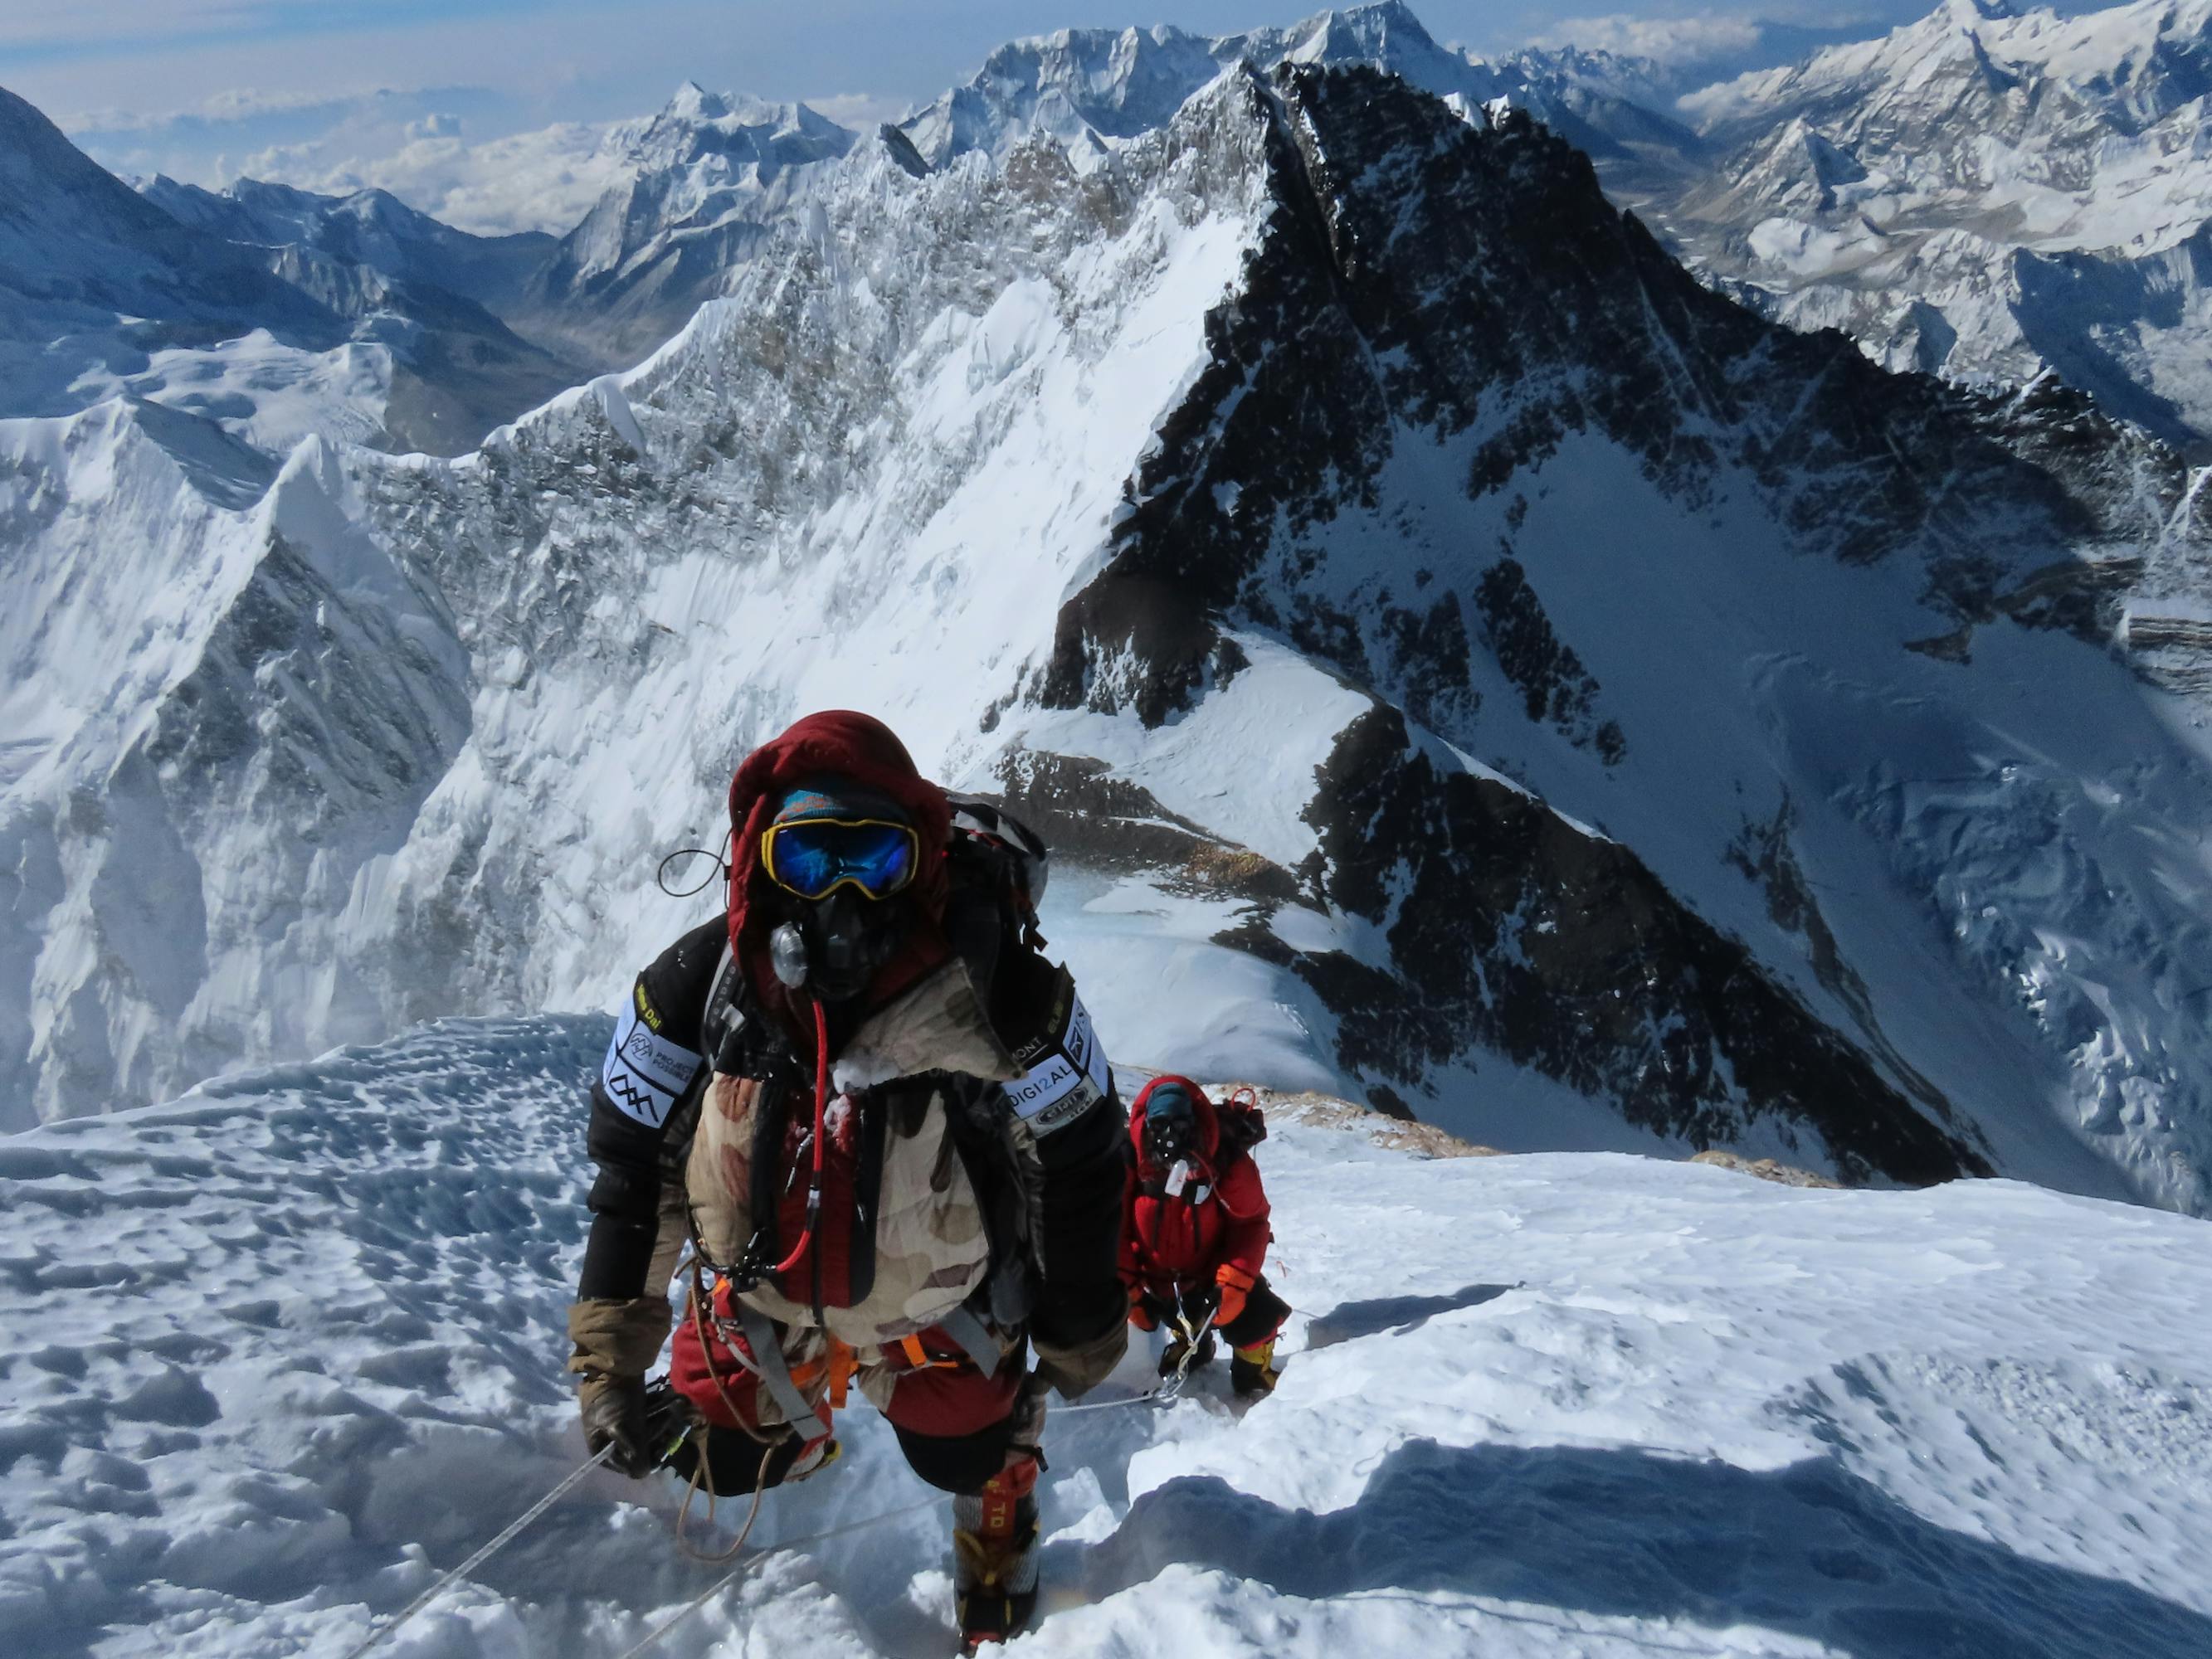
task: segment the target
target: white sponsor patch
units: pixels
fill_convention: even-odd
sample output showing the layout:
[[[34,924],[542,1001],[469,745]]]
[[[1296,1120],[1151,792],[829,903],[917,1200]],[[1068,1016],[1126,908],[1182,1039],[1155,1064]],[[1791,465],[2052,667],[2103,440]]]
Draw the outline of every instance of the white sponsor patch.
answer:
[[[634,1001],[624,1005],[603,1066],[602,1085],[617,1109],[650,1127],[659,1128],[678,1100],[690,1085],[704,1060],[702,1056],[655,1034],[639,1018]]]
[[[1040,1137],[1072,1121],[1109,1091],[1110,1072],[1089,1015],[1078,996],[1071,994],[1067,1026],[1057,1042],[1023,1077],[1002,1085],[1017,1113],[1030,1121],[1033,1133]]]

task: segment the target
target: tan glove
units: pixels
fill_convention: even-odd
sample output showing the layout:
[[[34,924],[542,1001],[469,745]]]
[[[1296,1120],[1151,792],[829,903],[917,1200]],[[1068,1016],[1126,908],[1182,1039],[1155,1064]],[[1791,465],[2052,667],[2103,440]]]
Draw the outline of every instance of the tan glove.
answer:
[[[1036,1353],[1036,1376],[1073,1401],[1103,1380],[1119,1363],[1127,1349],[1128,1324],[1119,1320],[1092,1340],[1075,1346],[1065,1346],[1033,1339]]]
[[[568,1311],[568,1326],[574,1346],[567,1368],[577,1375],[580,1414],[587,1446],[595,1455],[610,1444],[615,1447],[608,1466],[635,1479],[651,1472],[659,1462],[647,1421],[645,1376],[658,1358],[671,1324],[668,1305],[663,1297],[643,1297],[627,1300],[596,1299],[575,1303]]]

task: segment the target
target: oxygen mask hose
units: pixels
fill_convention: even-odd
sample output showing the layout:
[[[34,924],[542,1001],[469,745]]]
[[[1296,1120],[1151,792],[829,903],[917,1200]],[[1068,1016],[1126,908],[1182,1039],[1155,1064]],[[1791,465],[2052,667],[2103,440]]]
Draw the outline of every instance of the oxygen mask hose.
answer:
[[[811,996],[807,1000],[813,1013],[817,1041],[817,1057],[811,1136],[812,1143],[811,1172],[804,1226],[799,1242],[786,1260],[772,1270],[778,1276],[793,1271],[812,1244],[821,1204],[824,1164],[825,1124],[830,1074],[827,1014],[819,999]]]

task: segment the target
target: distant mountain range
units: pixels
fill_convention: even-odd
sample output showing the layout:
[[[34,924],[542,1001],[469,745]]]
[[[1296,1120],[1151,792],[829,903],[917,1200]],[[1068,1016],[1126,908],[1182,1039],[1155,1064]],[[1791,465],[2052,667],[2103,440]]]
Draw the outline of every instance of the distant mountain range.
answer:
[[[1995,0],[1949,0],[1925,19],[1875,42],[1826,49],[1797,67],[1752,75],[1688,95],[1679,111],[1699,135],[1696,165],[1672,190],[1627,189],[1698,267],[1794,326],[1841,326],[1880,361],[1978,382],[2023,382],[2048,371],[2193,453],[2212,433],[2212,3],[2153,1],[2062,19],[2048,9],[2020,14]]]
[[[1081,175],[1152,130],[1235,61],[1372,65],[1443,98],[1466,118],[1501,103],[1525,109],[1592,157],[1607,188],[1706,281],[1793,327],[1839,326],[1880,362],[1990,386],[2052,374],[2193,455],[2212,437],[2212,141],[2203,134],[2212,0],[2136,4],[2065,20],[1985,0],[1956,0],[1881,40],[1822,48],[1797,65],[1699,88],[1656,63],[1566,48],[1483,61],[1438,46],[1408,8],[1389,0],[1279,27],[1208,38],[1171,28],[1069,31],[1003,47],[970,79],[887,130],[917,170],[1048,137]],[[131,195],[21,101],[0,93],[0,159],[15,198],[0,230],[0,287],[16,297],[0,328],[0,412],[59,414],[122,392],[207,414],[270,453],[314,431],[389,448],[455,453],[559,389],[648,356],[786,225],[805,221],[823,176],[861,137],[800,105],[775,105],[685,85],[659,115],[616,127],[604,143],[621,179],[568,234],[473,237],[373,190],[331,198],[243,179],[219,193],[156,177]]]

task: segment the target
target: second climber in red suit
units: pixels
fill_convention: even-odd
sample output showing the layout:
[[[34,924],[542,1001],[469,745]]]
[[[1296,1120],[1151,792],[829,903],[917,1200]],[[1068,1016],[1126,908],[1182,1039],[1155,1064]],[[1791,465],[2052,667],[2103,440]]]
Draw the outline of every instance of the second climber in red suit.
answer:
[[[1256,1106],[1240,1101],[1217,1107],[1197,1085],[1182,1076],[1161,1075],[1146,1087],[1131,1107],[1127,1131],[1134,1157],[1121,1255],[1121,1275],[1129,1299],[1129,1321],[1144,1331],[1168,1326],[1171,1337],[1159,1364],[1163,1376],[1179,1374],[1211,1362],[1217,1332],[1232,1350],[1231,1385],[1240,1397],[1267,1393],[1275,1386],[1274,1345],[1290,1309],[1267,1283],[1262,1270],[1272,1233],[1269,1205],[1251,1149],[1266,1132]]]
[[[712,1492],[740,1496],[813,1473],[836,1455],[831,1413],[855,1388],[887,1417],[914,1471],[954,1497],[956,1612],[965,1648],[1011,1636],[1030,1615],[1036,1589],[1036,1480],[1047,1392],[1077,1396],[1106,1376],[1126,1348],[1125,1300],[1115,1269],[1126,1161],[1110,1073],[1068,975],[1040,955],[1034,922],[1045,854],[1031,835],[984,801],[952,796],[920,775],[898,738],[872,718],[841,711],[805,719],[739,765],[728,796],[733,840],[727,913],[683,936],[637,977],[592,1096],[592,1224],[569,1327],[587,1442],[624,1472],[643,1475],[664,1461]],[[665,1288],[686,1246],[693,1265],[690,1302],[677,1326],[670,1380],[689,1408],[669,1419],[651,1410],[646,1381],[670,1332]]]

